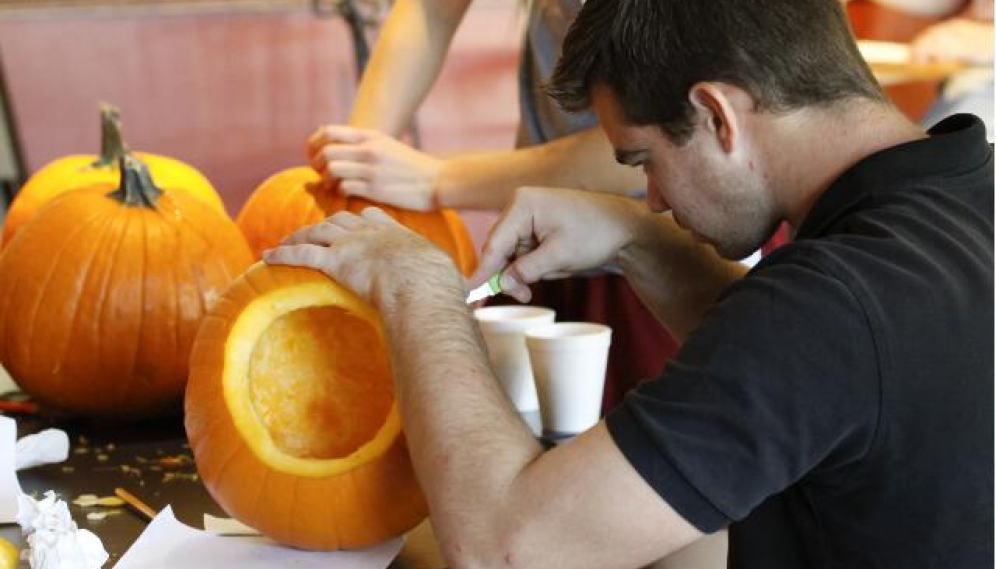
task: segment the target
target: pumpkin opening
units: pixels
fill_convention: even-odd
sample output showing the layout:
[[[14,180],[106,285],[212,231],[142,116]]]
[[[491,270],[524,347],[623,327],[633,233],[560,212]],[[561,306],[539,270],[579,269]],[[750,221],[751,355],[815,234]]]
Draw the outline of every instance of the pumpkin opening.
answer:
[[[226,343],[224,393],[233,420],[244,441],[259,459],[279,471],[305,476],[329,476],[355,469],[386,452],[401,432],[388,358],[377,316],[368,307],[364,313],[353,295],[324,281],[277,289],[259,296],[244,309],[233,326]]]
[[[296,310],[278,318],[263,332],[252,353],[248,376],[251,404],[258,420],[262,422],[280,451],[299,458],[322,459],[347,457],[375,436],[390,412],[393,400],[393,387],[386,359],[370,355],[383,353],[381,340],[375,328],[340,307],[325,306]]]

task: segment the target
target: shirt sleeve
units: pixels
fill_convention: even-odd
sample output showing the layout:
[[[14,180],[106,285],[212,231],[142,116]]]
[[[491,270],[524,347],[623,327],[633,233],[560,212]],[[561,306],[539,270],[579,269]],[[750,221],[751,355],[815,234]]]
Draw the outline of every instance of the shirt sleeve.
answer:
[[[825,272],[807,256],[799,260],[761,265],[726,291],[665,369],[662,376],[637,388],[606,420],[612,438],[633,466],[670,506],[701,531],[711,532],[743,518],[768,497],[802,481],[817,481],[821,475],[846,469],[867,453],[878,419],[881,381],[873,336],[860,303],[849,288]]]

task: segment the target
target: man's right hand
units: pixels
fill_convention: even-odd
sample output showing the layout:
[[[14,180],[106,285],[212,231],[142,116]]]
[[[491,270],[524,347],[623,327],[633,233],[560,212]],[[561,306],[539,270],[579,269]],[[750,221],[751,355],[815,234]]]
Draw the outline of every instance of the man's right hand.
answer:
[[[469,279],[469,286],[478,286],[497,272],[502,271],[501,285],[504,292],[522,302],[528,302],[532,295],[527,285],[543,279],[561,278],[565,275],[605,265],[613,261],[620,250],[632,241],[636,218],[649,213],[645,205],[639,201],[598,192],[553,188],[522,187],[516,191],[512,201],[493,226],[483,247],[478,269]]]

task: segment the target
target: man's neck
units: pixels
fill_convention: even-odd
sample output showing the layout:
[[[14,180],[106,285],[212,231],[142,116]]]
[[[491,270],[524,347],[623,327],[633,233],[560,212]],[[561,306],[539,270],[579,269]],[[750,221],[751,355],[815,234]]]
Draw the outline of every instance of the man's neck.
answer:
[[[807,109],[776,117],[771,122],[772,135],[768,140],[777,143],[766,145],[772,169],[770,179],[782,210],[793,231],[797,229],[821,194],[846,171],[867,156],[891,147],[927,136],[923,129],[910,121],[892,106],[865,100],[843,103],[831,109]]]

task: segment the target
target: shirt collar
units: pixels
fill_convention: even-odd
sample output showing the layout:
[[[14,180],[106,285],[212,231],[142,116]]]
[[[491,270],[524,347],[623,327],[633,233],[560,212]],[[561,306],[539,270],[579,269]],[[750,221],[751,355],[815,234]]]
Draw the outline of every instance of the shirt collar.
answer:
[[[819,197],[801,225],[794,239],[812,238],[820,235],[837,219],[874,192],[881,189],[891,190],[910,182],[977,169],[992,158],[992,147],[986,142],[985,124],[973,115],[959,114],[944,119],[928,131],[929,137],[901,144],[869,155],[853,166],[831,184],[827,190]]]

